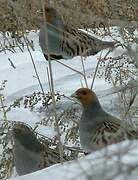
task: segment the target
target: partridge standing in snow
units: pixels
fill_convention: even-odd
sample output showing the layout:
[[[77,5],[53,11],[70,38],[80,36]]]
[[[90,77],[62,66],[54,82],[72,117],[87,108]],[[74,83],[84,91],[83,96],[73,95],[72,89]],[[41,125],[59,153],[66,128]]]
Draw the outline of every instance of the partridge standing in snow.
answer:
[[[69,59],[74,57],[75,56],[80,55],[84,56],[89,55],[94,55],[100,51],[107,48],[114,47],[115,43],[116,42],[112,42],[102,41],[86,33],[81,31],[81,30],[71,28],[64,25],[61,19],[54,8],[47,8],[46,10],[47,24],[48,44],[48,48],[50,55],[51,59]],[[40,29],[39,38],[39,42],[44,55],[47,60],[47,52],[45,40],[45,27],[43,24]]]
[[[87,88],[80,88],[71,96],[77,98],[81,103],[83,107],[83,111],[82,116],[80,122],[80,127],[79,131],[80,137],[80,142],[82,147],[86,152],[90,152],[101,148],[107,146],[107,145],[116,143],[122,141],[126,139],[138,139],[138,129],[135,129],[127,123],[124,124],[121,120],[109,114],[103,110],[95,93],[91,90]]]
[[[19,174],[17,175],[22,175],[30,173],[36,171],[45,167],[46,166],[44,158],[45,149],[43,145],[37,140],[36,136],[33,131],[30,128],[23,124],[16,124],[18,125],[14,125],[13,130],[14,149],[14,161],[17,173]]]

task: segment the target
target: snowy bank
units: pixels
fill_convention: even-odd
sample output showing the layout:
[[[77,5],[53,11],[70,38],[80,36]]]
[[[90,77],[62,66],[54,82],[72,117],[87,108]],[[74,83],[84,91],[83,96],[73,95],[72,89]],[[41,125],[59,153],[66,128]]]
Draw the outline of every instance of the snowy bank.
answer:
[[[103,180],[112,179],[117,180],[121,180],[125,179],[130,180],[136,180],[138,176],[138,141],[126,141],[116,145],[112,145],[100,151],[95,152],[85,157],[81,158],[77,161],[67,162],[62,165],[63,164],[58,164],[42,170],[38,171],[34,173],[14,178],[11,178],[11,180],[32,180],[30,179],[37,180],[44,180],[48,179],[55,180],[85,180],[89,179],[98,180],[102,179]]]

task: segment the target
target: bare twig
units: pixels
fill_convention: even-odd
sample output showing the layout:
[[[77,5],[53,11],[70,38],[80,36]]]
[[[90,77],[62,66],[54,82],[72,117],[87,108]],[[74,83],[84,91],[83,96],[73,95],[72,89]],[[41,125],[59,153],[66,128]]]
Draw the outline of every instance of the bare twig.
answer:
[[[85,83],[85,84],[88,89],[88,85],[87,81],[85,68],[83,58],[81,55],[81,60],[83,71],[84,77],[83,75]]]
[[[60,137],[60,132],[58,123],[58,119],[56,111],[56,103],[54,89],[54,84],[53,77],[52,66],[49,53],[48,45],[48,41],[47,26],[47,22],[45,12],[45,5],[44,0],[41,0],[41,2],[43,13],[43,17],[45,28],[45,41],[47,49],[47,53],[48,59],[49,69],[50,79],[51,89],[52,99],[54,112],[55,120],[56,128],[57,132],[57,136],[59,145],[60,161],[63,162],[63,149]]]
[[[48,66],[47,68],[47,74],[49,87],[50,93],[52,91],[51,86],[49,73]]]
[[[79,73],[79,74],[83,76],[85,75],[81,72],[75,69],[70,66],[69,66],[58,60],[54,59],[55,61],[61,64],[69,69],[70,69],[75,72]]]
[[[1,93],[0,96],[0,100],[1,106],[3,113],[4,120],[8,121],[7,120],[7,116],[4,104],[3,99]]]
[[[94,74],[91,85],[91,90],[93,87],[93,86],[96,76],[98,69],[101,58],[102,52],[101,53],[99,59],[96,66]]]
[[[31,59],[35,72],[37,78],[42,92],[44,96],[44,93],[45,95],[44,91],[40,78],[35,64],[32,54],[29,47],[25,36],[23,36],[25,42],[27,46],[28,51],[31,58]]]

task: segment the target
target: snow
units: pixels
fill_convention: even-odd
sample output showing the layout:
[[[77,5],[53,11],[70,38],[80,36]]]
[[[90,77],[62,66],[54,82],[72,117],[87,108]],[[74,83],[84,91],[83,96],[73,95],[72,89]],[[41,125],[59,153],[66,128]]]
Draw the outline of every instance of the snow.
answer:
[[[52,139],[55,135],[56,134],[54,130],[50,127],[49,126],[45,126],[39,125],[39,126],[36,131],[38,132],[36,133],[42,134],[47,137]]]
[[[39,119],[38,118],[35,113],[31,112],[29,109],[19,108],[16,108],[12,109],[12,110],[8,112],[7,117],[8,119],[12,121],[12,120],[16,121],[20,121],[22,118],[22,121],[28,124],[30,120],[35,123],[38,122]]]
[[[0,81],[2,81],[6,79],[8,82],[4,92],[7,97],[9,100],[13,100],[9,97],[15,98],[22,95],[29,93],[27,92],[32,92],[36,90],[40,90],[38,83],[32,64],[30,56],[28,52],[23,53],[9,54],[0,56],[0,71],[1,75],[0,77]],[[81,75],[54,61],[53,63],[52,61],[52,66],[55,85],[55,90],[60,91],[69,95],[69,94],[77,88],[81,86],[80,81],[78,80],[83,79]],[[45,90],[48,90],[48,87],[47,72],[46,70],[48,66],[48,63],[44,58],[41,52],[37,51],[31,51],[32,55],[33,55],[37,70]],[[82,66],[80,62],[80,57],[76,57],[70,60],[62,60],[62,64],[63,63],[81,72],[82,72]],[[89,57],[85,62],[85,67],[88,74],[93,72],[92,71],[95,67],[97,62],[95,57]],[[95,83],[94,88],[95,90],[99,88],[99,84],[103,83],[102,84],[103,89],[104,89],[108,88],[109,84],[106,83],[102,80],[97,80],[99,81]],[[16,68],[15,69],[11,66],[9,60],[8,62],[8,58],[10,58]],[[74,77],[73,79],[71,78]]]
[[[26,95],[29,95],[35,92],[41,91],[38,81],[36,77],[29,52],[25,51],[26,52],[9,53],[4,55],[0,55],[0,82],[7,80],[6,86],[2,92],[5,97],[5,103],[8,105],[18,98],[22,97]],[[54,80],[55,92],[59,91],[69,97],[77,88],[81,87],[81,81],[84,85],[84,80],[81,75],[62,65],[57,62],[53,61],[52,64],[53,74]],[[19,121],[24,122],[34,127],[36,123],[40,121],[41,114],[36,113],[20,107],[21,108],[16,108],[10,110],[12,111],[7,112],[7,116],[8,120],[13,121]],[[47,71],[48,63],[45,59],[43,55],[40,51],[36,49],[35,51],[31,51],[32,55],[34,59],[37,70],[42,84],[45,92],[49,91],[48,86]],[[89,57],[85,60],[85,65],[86,71],[88,76],[94,72],[95,67],[97,63],[96,58],[98,55]],[[96,94],[101,94],[101,91],[105,90],[111,87],[113,87],[102,79],[97,78],[94,84],[94,90],[98,93]],[[82,65],[80,62],[80,57],[74,57],[73,59],[67,60],[62,60],[61,62],[81,72],[82,72]],[[43,130],[41,133],[48,136],[52,138],[54,130],[50,127],[47,128],[43,126]],[[109,103],[109,99],[102,99],[106,107]],[[10,64],[8,60],[9,57],[16,68],[14,69]],[[90,88],[92,78],[88,78],[88,83]],[[2,117],[2,113],[0,113],[0,117]],[[51,136],[49,133],[50,130]],[[111,108],[111,106],[108,107]]]
[[[15,53],[9,53],[5,54],[1,53],[0,56],[0,83],[5,80],[7,80],[6,86],[2,92],[5,97],[5,103],[8,105],[18,98],[22,97],[26,95],[30,95],[31,93],[41,91],[32,63],[31,58],[27,50],[23,52],[18,51]],[[59,91],[69,97],[77,88],[81,87],[81,81],[85,87],[84,78],[79,74],[80,73],[75,72],[68,68],[62,65],[57,62],[53,61],[52,64],[53,76],[54,80],[55,92]],[[49,90],[48,86],[47,71],[48,63],[45,59],[37,44],[35,51],[31,51],[39,76],[45,92]],[[27,110],[15,108],[17,109],[7,113],[9,120],[16,120],[28,122],[32,121],[32,126],[40,117],[31,112],[28,112]],[[84,62],[87,76],[89,76],[93,73],[97,63],[97,58],[100,56],[98,55],[88,57]],[[96,78],[93,89],[95,90],[97,94],[101,94],[101,92],[107,89],[112,87],[112,85],[106,82],[102,79]],[[78,71],[83,72],[82,65],[80,61],[80,57],[74,57],[73,59],[65,60],[60,61],[68,66],[70,66]],[[35,42],[37,42],[36,38],[38,38],[34,32],[31,36]],[[9,58],[15,66],[15,68],[12,67],[8,59]],[[88,80],[89,88],[92,81],[90,77]],[[107,50],[102,53],[106,54]],[[0,116],[1,118],[1,113]]]
[[[30,174],[11,179],[12,180],[31,180],[29,179],[37,180],[41,179],[42,180],[48,179],[55,180],[86,180],[90,179],[97,180],[101,179],[104,180],[110,179],[115,180],[137,180],[138,160],[138,141],[130,142],[131,141],[126,141],[116,145],[112,145],[100,151],[91,153],[90,155],[86,156],[75,161],[70,162],[66,162],[62,164],[58,164]],[[129,172],[130,169],[130,174]]]
[[[117,145],[113,145],[108,148],[109,161],[107,161],[107,157],[105,155],[108,149],[97,152],[95,152],[83,158],[81,158],[77,161],[67,162],[62,165],[58,164],[48,168],[23,176],[12,179],[19,180],[29,180],[31,179],[36,180],[40,179],[43,180],[47,179],[62,180],[71,180],[75,179],[82,180],[89,179],[90,175],[94,180],[98,179],[111,179],[110,177],[113,175],[115,180],[121,180],[127,176],[127,179],[137,179],[137,174],[135,170],[131,174],[127,174],[127,170],[125,171],[128,167],[138,163],[138,141],[135,141],[130,147],[130,152],[125,154],[122,159],[117,159],[115,154],[121,149],[124,152],[127,146],[130,142],[128,141]],[[5,80],[7,80],[6,86],[2,92],[5,97],[5,105],[9,105],[15,100],[26,95],[30,95],[31,93],[41,91],[32,63],[31,58],[28,51],[20,52],[18,49],[16,53],[12,53],[8,52],[8,54],[0,53],[0,83]],[[54,80],[55,92],[59,91],[69,97],[77,88],[81,87],[81,81],[85,85],[83,77],[78,73],[58,63],[59,62],[52,61],[52,67]],[[49,90],[48,86],[47,71],[48,63],[45,59],[38,45],[38,34],[33,32],[29,37],[33,39],[36,48],[35,51],[31,51],[39,76],[45,92]],[[104,95],[109,91],[107,90],[113,87],[113,86],[104,80],[97,77],[94,83],[93,89],[100,98],[100,100],[104,108],[108,111],[119,116],[119,113],[117,114],[113,104],[117,103],[117,96],[113,95],[104,97]],[[36,112],[21,107],[19,108],[12,108],[11,111],[7,112],[7,119],[10,121],[19,121],[27,123],[33,127],[40,122],[40,115]],[[100,53],[96,54],[98,55],[87,57],[84,61],[85,68],[87,76],[91,76],[94,72]],[[65,60],[61,60],[61,62],[83,73],[80,57],[74,57],[73,59]],[[54,136],[55,132],[52,127],[39,125],[37,132],[42,134],[50,138]],[[116,166],[119,160],[119,165],[123,162],[122,168],[124,172],[117,176],[114,175],[118,169]],[[115,52],[112,53],[111,56],[115,56],[116,54],[120,54],[124,51],[120,48],[116,48]],[[88,78],[88,83],[90,88],[92,78]],[[106,175],[107,171],[112,173],[108,175],[109,177],[104,177],[103,174]],[[12,67],[8,58],[11,60],[15,67],[16,68]],[[104,50],[102,54],[105,55],[108,50]],[[0,119],[4,115],[0,112]],[[103,164],[106,163],[106,166]]]

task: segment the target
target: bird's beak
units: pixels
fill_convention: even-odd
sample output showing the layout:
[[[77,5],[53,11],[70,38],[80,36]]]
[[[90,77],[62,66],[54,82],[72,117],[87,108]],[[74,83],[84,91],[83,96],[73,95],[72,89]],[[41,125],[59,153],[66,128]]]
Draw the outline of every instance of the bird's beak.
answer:
[[[78,98],[77,94],[75,93],[73,93],[70,97],[74,98]]]

